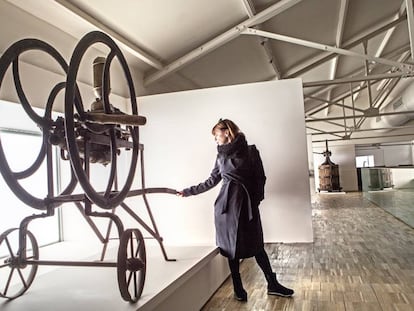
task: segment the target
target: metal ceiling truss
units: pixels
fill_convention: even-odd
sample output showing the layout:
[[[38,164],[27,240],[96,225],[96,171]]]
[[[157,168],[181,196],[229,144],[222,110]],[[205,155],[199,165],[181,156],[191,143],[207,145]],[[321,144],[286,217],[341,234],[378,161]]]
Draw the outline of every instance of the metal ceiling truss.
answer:
[[[360,137],[355,137],[349,139],[351,140],[362,140],[369,139],[384,138],[403,137],[413,137],[413,134],[391,134],[389,135],[380,135],[376,136]],[[343,137],[336,139],[329,139],[327,140],[331,142],[338,141],[344,141]],[[322,139],[324,140],[314,140],[311,142],[316,143],[325,143],[326,141],[326,139]]]
[[[267,56],[268,63],[272,66],[272,70],[274,71],[275,77],[277,79],[281,79],[281,72],[276,58],[270,46],[267,38],[261,38],[260,37],[259,42],[263,48]],[[242,0],[246,10],[248,17],[251,18],[256,15],[256,11],[254,5],[251,0]],[[261,29],[261,25],[259,23],[256,27],[257,29]]]
[[[348,78],[338,81],[342,83],[370,80],[377,80],[371,85],[366,83],[366,88],[370,88],[372,85],[384,80],[387,85],[382,87],[380,91],[372,102],[370,100],[370,108],[361,111],[361,110],[354,107],[353,112],[353,116],[345,116],[345,111],[343,110],[343,117],[316,119],[318,118],[308,117],[322,110],[326,107],[325,106],[317,109],[308,115],[307,123],[310,122],[314,122],[323,120],[331,122],[335,120],[344,120],[343,133],[345,133],[342,139],[352,139],[350,135],[364,130],[360,129],[360,128],[367,118],[381,116],[403,114],[410,113],[409,111],[403,112],[379,113],[380,109],[389,95],[396,86],[398,82],[402,77],[402,73],[394,73],[390,74],[374,75],[358,78]],[[353,128],[348,127],[345,120],[353,118],[354,124]],[[340,102],[341,100],[343,104],[344,96],[337,101],[326,103],[330,105],[335,104],[341,106]],[[401,57],[401,61],[406,61],[411,54],[407,53]],[[350,93],[346,97],[350,96],[353,100],[353,94],[352,85],[350,85]],[[312,96],[305,96],[314,100],[324,101],[322,99]],[[363,112],[363,115],[356,115],[355,111]],[[342,104],[343,109],[351,107]],[[330,132],[322,131],[325,134],[331,134]],[[358,91],[359,93],[362,89],[362,84]],[[356,123],[357,118],[360,118],[357,124]],[[336,137],[338,132],[334,132]],[[390,130],[394,128],[386,128]],[[310,129],[315,130],[315,127]]]
[[[305,121],[307,122],[305,123],[316,122],[330,121],[348,119],[360,118],[364,117],[367,118],[383,116],[397,115],[404,114],[413,114],[414,110],[409,110],[411,111],[390,112],[380,113],[371,114],[373,115],[364,114],[352,116],[341,116],[322,118],[313,118],[313,117]]]
[[[365,110],[357,109],[353,107],[345,106],[343,101],[340,103],[329,100],[331,90],[328,91],[328,100],[317,99],[326,105],[317,111],[325,109],[333,105],[337,105],[343,107],[343,116],[319,119],[317,118],[308,118],[306,122],[330,121],[343,120],[344,122],[343,126],[345,135],[341,139],[350,139],[352,134],[360,127],[367,117],[374,117],[400,113],[391,113],[383,114],[379,113],[379,108],[374,107],[371,92],[371,80],[379,80],[406,77],[413,76],[413,66],[399,61],[394,61],[384,58],[379,57],[382,53],[391,36],[396,24],[404,19],[399,15],[394,21],[380,28],[381,32],[388,30],[382,42],[375,55],[376,56],[367,55],[367,45],[368,39],[380,31],[376,30],[353,43],[356,45],[361,43],[363,44],[365,55],[344,49],[330,46],[314,42],[249,28],[243,31],[243,34],[258,35],[290,43],[317,49],[334,53],[330,58],[335,57],[338,59],[336,55],[341,55],[358,57],[364,60],[365,77],[355,77],[332,80],[304,83],[304,87],[310,87],[326,85],[334,85],[343,83],[362,82],[359,89],[365,84],[368,92],[369,102],[369,108]],[[393,72],[395,67],[402,71],[401,72],[379,75],[370,75],[369,63],[379,63],[391,66]],[[354,127],[348,134],[346,120],[352,118],[354,122]],[[335,75],[337,61],[334,61],[331,73],[331,77]],[[346,116],[345,112],[345,108],[349,109],[353,112],[353,116]],[[351,93],[353,106],[354,106],[354,99],[356,94],[352,90],[351,84]],[[343,12],[346,2],[341,2],[341,12]],[[382,92],[377,96],[376,101],[380,99],[384,92]],[[356,115],[355,111],[363,112],[363,115]],[[382,104],[390,92],[387,92],[387,96],[383,97]],[[361,118],[357,125],[356,118]],[[337,32],[337,40],[341,33]]]
[[[345,132],[345,129],[343,130],[325,131],[307,126],[307,129],[312,130],[317,132],[309,133],[307,134],[311,134],[315,136],[324,135],[335,135],[338,137],[343,137],[343,135],[338,135],[336,134],[341,134]],[[387,127],[375,128],[363,129],[359,129],[358,132],[371,132],[388,130],[401,129],[414,129],[414,126],[395,126],[393,127]]]
[[[302,1],[303,0],[282,0],[278,2],[246,20],[202,45],[183,56],[172,62],[156,72],[144,78],[144,86],[146,86],[161,79],[169,74],[178,70],[184,66],[230,41],[238,37],[242,33],[245,28],[254,27],[266,21],[283,12]]]
[[[414,76],[414,72],[408,73],[399,72],[395,72],[393,73],[388,73],[371,75],[363,76],[356,76],[352,77],[340,78],[332,80],[326,80],[311,82],[307,82],[303,83],[303,87],[305,88],[309,87],[322,86],[331,85],[346,84],[356,82],[362,82],[376,80],[390,79],[394,78],[405,77],[410,77]]]
[[[342,46],[342,42],[343,32],[345,27],[345,23],[348,7],[348,0],[341,0],[339,13],[338,15],[338,19],[336,37],[335,42],[337,47],[338,47]],[[333,80],[336,78],[337,70],[339,61],[339,57],[338,56],[334,58],[333,59],[331,64],[330,79]],[[327,101],[331,100],[332,96],[332,89],[330,89],[327,94]],[[327,105],[326,109],[325,110],[325,115],[328,115],[330,111],[330,105]]]
[[[339,131],[325,131],[314,128],[307,125],[307,129],[318,133],[309,133],[315,135],[331,135],[337,137],[343,134],[344,136],[337,138],[331,138],[330,141],[340,141],[346,139],[363,139],[383,137],[389,137],[412,136],[412,134],[392,135],[385,135],[360,138],[350,137],[354,133],[365,131],[376,131],[380,129],[359,129],[367,118],[399,114],[407,114],[411,111],[384,113],[380,113],[380,109],[401,78],[413,76],[412,68],[405,68],[406,72],[393,72],[394,68],[391,72],[380,75],[370,75],[369,60],[365,59],[365,77],[356,77],[338,79],[336,80],[311,82],[303,87],[311,87],[344,83],[350,83],[350,96],[352,100],[352,104],[354,107],[355,92],[353,92],[352,82],[361,82],[359,90],[365,85],[367,89],[368,93],[369,108],[364,111],[362,115],[356,115],[354,111],[362,111],[345,105],[342,98],[342,103],[335,101],[330,101],[321,99],[314,96],[305,96],[305,98],[320,101],[323,106],[313,111],[307,115],[307,123],[322,121],[330,123],[336,120],[344,120],[343,130]],[[401,53],[398,62],[403,64],[410,56],[413,61],[414,51],[414,25],[412,0],[404,0],[402,4],[399,12],[396,16],[394,21],[369,34],[358,43],[362,43],[366,54],[367,50],[368,37],[375,33],[381,32],[388,28],[382,41],[374,57],[380,57],[385,47],[389,41],[394,31],[397,24],[406,18],[410,36],[410,53]],[[310,116],[333,105],[343,106],[343,116],[319,119]],[[378,87],[379,91],[374,100],[372,99],[371,88],[371,81],[380,79],[381,83]],[[353,119],[354,123],[354,128],[347,127],[346,119]],[[388,130],[400,128],[408,129],[412,127],[397,127],[381,128],[383,130]],[[346,116],[345,111],[346,108],[352,110],[353,116]],[[329,58],[336,57],[333,53]],[[324,142],[322,141],[314,140],[313,142]],[[402,15],[408,11],[407,16]],[[329,95],[332,89],[328,89]],[[355,122],[359,118],[358,124]],[[324,59],[327,61],[328,57]]]
[[[331,120],[323,119],[323,122],[329,124],[334,125],[344,129],[340,132],[344,132],[345,134],[341,139],[352,139],[351,137],[352,133],[360,131],[360,129],[356,122],[357,116],[355,113],[356,109],[354,109],[352,117],[353,121],[353,127],[348,126],[345,119],[342,117],[337,120],[344,120],[343,124],[336,123]],[[335,99],[337,103],[342,102],[343,104],[344,99],[348,97],[353,95],[354,92],[352,84],[350,84],[350,89],[349,93],[339,96]],[[367,87],[367,85],[359,85],[355,87],[357,92],[361,91]],[[312,112],[312,114],[324,109],[326,107],[322,107],[317,110]],[[310,114],[306,116],[309,119],[316,119]],[[307,128],[312,130],[316,130],[315,128],[311,128],[308,124]],[[375,84],[382,80],[377,80],[372,83]],[[325,133],[329,135],[329,132],[318,130]],[[335,134],[333,136],[339,137],[339,135]],[[358,124],[363,118],[358,120]],[[352,105],[354,106],[353,100]],[[364,112],[365,114],[365,109]]]
[[[395,61],[381,56],[396,27],[406,20],[409,32],[410,54],[412,61],[414,56],[414,17],[412,0],[403,0],[399,12],[391,18],[376,25],[345,42],[342,41],[349,0],[341,0],[338,17],[335,42],[337,46],[331,46],[319,43],[265,31],[262,30],[260,24],[291,8],[303,0],[282,0],[274,4],[257,14],[251,0],[242,0],[249,18],[245,21],[226,31],[190,52],[167,65],[162,64],[159,60],[150,55],[128,40],[85,12],[67,0],[55,0],[60,4],[84,19],[93,25],[109,34],[131,53],[157,70],[156,72],[144,77],[144,87],[176,71],[195,60],[243,34],[259,36],[260,42],[265,50],[268,60],[274,71],[276,79],[296,77],[334,58],[331,67],[330,80],[303,83],[305,87],[328,86],[326,90],[317,92],[327,92],[327,99],[317,98],[314,94],[305,98],[322,102],[323,110],[335,105],[342,107],[344,116],[321,119],[317,119],[309,116],[321,110],[316,110],[308,115],[306,122],[315,122],[319,121],[330,122],[342,126],[331,121],[344,119],[344,132],[349,133],[345,120],[352,117],[355,123],[356,118],[362,118],[354,128],[354,132],[360,127],[367,117],[383,115],[378,113],[381,106],[391,91],[381,92],[373,102],[371,95],[371,80],[375,84],[379,79],[390,85],[392,79],[413,76],[414,66],[400,61]],[[324,51],[321,54],[295,66],[282,74],[277,64],[276,58],[268,44],[267,39],[273,39]],[[352,100],[353,107],[344,105],[344,98],[338,101],[332,98],[332,86],[343,83],[350,83],[350,91],[347,96],[355,97],[362,89],[367,88],[369,93],[369,105],[372,110],[363,110],[354,107],[354,101]],[[340,56],[347,56],[356,57],[364,60],[365,68],[365,77],[348,77],[336,79],[337,66]],[[367,55],[367,41],[386,31],[384,38],[375,55]],[[392,68],[387,73],[371,75],[369,66],[377,63],[387,65]],[[359,53],[349,50],[360,44],[364,44],[365,54]],[[352,109],[354,116],[345,116],[345,109]],[[362,82],[358,89],[351,85],[356,82]],[[356,116],[355,112],[364,113]],[[395,87],[395,82],[391,88]]]
[[[395,78],[402,77],[409,77],[400,73],[391,72],[393,70],[388,70],[384,72],[379,74],[379,76],[373,75],[368,76],[370,77],[360,75],[363,73],[363,69],[359,69],[347,75],[349,78],[342,78],[334,80],[326,80],[311,82],[304,83],[304,88],[311,87],[321,86],[323,87],[307,95],[317,96],[328,91],[329,89],[334,88],[339,84],[344,83],[350,83],[350,86],[354,94],[366,88],[366,84],[361,84],[358,86],[353,86],[351,82],[359,82],[364,81],[368,78],[373,78],[375,84],[379,81],[375,79],[386,79],[384,80],[379,80],[380,84],[393,78],[395,73]],[[389,58],[393,58],[397,55],[402,55],[399,61],[404,61],[408,59],[407,54],[409,57],[409,44],[403,47],[391,52],[385,56]],[[307,113],[311,110],[316,109],[324,104],[322,104],[308,110]],[[340,99],[353,95],[349,93],[344,93],[349,95],[344,96],[346,97],[339,96]],[[307,100],[305,96],[305,105]],[[351,80],[355,78],[355,81]],[[335,100],[339,100],[338,98]]]
[[[414,60],[414,24],[413,5],[412,0],[405,0],[406,11],[407,15],[408,23],[409,37],[410,41],[411,53],[411,59]]]
[[[386,46],[389,42],[396,28],[396,26],[394,26],[386,31],[384,37],[379,46],[377,49],[376,53],[374,54],[376,57],[380,57],[383,53],[384,50]],[[367,87],[370,109],[372,106],[372,92],[370,82],[370,80],[369,80],[365,82],[361,82],[361,86],[363,83],[367,83]],[[401,17],[401,16],[405,11],[405,5],[401,5],[399,12],[394,16],[396,20]],[[373,66],[370,71],[369,65],[367,61],[365,61],[365,75],[369,75],[373,68]],[[364,53],[367,54],[368,40],[366,40],[362,42],[362,44],[364,49]],[[357,93],[352,95],[352,100],[355,101],[361,93]],[[361,126],[365,120],[364,119],[359,121],[359,126]],[[403,62],[402,58],[401,57],[398,61]],[[388,80],[382,80],[385,81],[390,81]],[[377,87],[380,88],[380,85]],[[405,61],[406,59],[403,60]]]
[[[384,32],[397,26],[401,23],[406,21],[407,19],[406,15],[403,15],[395,19],[395,17],[384,22],[378,24],[365,31],[345,42],[342,46],[343,49],[350,49],[358,45],[363,43],[364,41],[369,40]],[[297,77],[310,70],[338,56],[334,53],[323,53],[307,60],[300,64],[288,70],[284,73],[283,78],[292,78]]]
[[[301,39],[283,35],[260,30],[252,28],[248,28],[244,30],[243,29],[242,34],[251,35],[256,35],[273,39],[307,47],[312,48],[318,49],[323,51],[332,52],[341,55],[356,57],[370,62],[383,64],[399,68],[401,70],[406,73],[412,73],[414,68],[413,65],[399,62],[387,59],[369,55],[359,53],[345,49],[331,46],[319,43]]]
[[[313,99],[313,100],[320,101],[327,104],[328,105],[324,106],[311,114],[310,115],[314,114],[333,105],[343,107],[352,111],[358,111],[362,113],[365,111],[365,110],[339,103],[338,101],[327,100],[325,99],[319,98],[312,96],[307,96],[305,95],[306,98]]]

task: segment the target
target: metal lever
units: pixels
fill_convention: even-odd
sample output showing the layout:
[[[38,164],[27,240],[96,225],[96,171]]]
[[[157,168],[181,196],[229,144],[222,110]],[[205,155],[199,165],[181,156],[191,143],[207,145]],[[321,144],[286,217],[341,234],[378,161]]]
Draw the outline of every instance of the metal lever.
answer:
[[[86,113],[86,121],[98,123],[103,124],[118,124],[134,126],[141,126],[146,124],[146,117],[142,116],[135,115],[117,114],[112,114],[98,113],[94,112],[92,113]]]

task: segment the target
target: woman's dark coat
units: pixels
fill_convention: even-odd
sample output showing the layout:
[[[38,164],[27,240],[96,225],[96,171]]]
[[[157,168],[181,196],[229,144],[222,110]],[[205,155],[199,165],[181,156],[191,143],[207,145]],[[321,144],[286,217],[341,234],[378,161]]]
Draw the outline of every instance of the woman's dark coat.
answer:
[[[222,185],[215,203],[215,214],[216,242],[219,248],[221,254],[231,259],[238,258],[246,258],[254,256],[264,247],[263,242],[263,234],[259,210],[260,201],[264,199],[264,186],[266,178],[264,172],[262,162],[258,151],[254,145],[248,146],[245,138],[243,134],[240,134],[229,144],[218,146],[218,152],[214,167],[209,178],[205,181],[195,186],[190,187],[183,190],[184,196],[196,195],[211,189],[222,180]]]

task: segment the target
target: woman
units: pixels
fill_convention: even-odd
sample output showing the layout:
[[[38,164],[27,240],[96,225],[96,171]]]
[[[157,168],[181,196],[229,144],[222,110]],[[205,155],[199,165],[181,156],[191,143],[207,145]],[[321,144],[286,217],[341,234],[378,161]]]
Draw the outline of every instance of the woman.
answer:
[[[234,289],[234,297],[241,301],[247,301],[247,294],[243,287],[239,271],[239,259],[254,257],[264,274],[268,284],[268,294],[289,297],[293,295],[294,291],[279,284],[273,272],[267,255],[264,249],[263,234],[258,206],[264,198],[264,185],[266,180],[261,159],[258,151],[254,145],[248,145],[244,135],[235,123],[227,119],[221,120],[213,127],[212,132],[217,143],[218,152],[215,164],[210,176],[207,180],[197,185],[183,190],[178,194],[185,197],[202,193],[212,188],[222,181],[222,185],[218,196],[215,202],[215,214],[216,242],[222,255],[228,258]]]

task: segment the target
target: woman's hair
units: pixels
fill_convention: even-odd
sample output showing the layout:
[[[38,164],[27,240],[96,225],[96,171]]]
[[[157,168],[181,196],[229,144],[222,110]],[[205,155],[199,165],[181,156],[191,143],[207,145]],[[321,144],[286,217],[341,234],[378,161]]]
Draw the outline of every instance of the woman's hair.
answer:
[[[212,128],[212,134],[214,135],[215,130],[219,129],[220,130],[226,130],[226,128],[229,132],[229,135],[231,140],[234,140],[236,136],[240,133],[240,130],[238,126],[232,121],[228,119],[219,119],[218,123]]]

